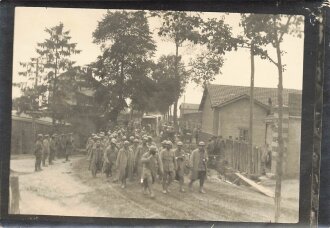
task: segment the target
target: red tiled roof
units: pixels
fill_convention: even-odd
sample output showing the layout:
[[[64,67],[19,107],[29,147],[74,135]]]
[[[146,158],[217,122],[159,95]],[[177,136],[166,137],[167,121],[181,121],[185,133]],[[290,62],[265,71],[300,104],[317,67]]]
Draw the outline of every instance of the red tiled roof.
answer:
[[[206,87],[208,93],[210,97],[211,105],[213,107],[219,106],[234,99],[238,97],[245,96],[250,96],[250,87],[242,86],[221,85],[213,84],[208,84]],[[263,104],[269,106],[269,97],[272,102],[272,106],[277,106],[277,88],[272,88],[254,87],[254,96],[255,100]],[[297,94],[301,95],[303,91],[292,89],[283,89],[283,105],[288,107],[289,99],[289,94]],[[205,94],[203,95],[202,104],[204,99]]]

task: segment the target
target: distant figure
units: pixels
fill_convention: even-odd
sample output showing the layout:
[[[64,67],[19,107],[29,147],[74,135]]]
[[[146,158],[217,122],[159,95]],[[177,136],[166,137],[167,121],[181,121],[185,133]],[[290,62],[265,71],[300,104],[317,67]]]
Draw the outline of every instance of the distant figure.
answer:
[[[34,153],[36,158],[35,165],[35,169],[36,173],[37,171],[41,171],[42,169],[41,170],[41,165],[43,154],[43,147],[42,138],[42,134],[38,134],[37,139],[35,144],[35,148]]]
[[[50,139],[49,144],[50,151],[49,158],[49,165],[52,165],[53,163],[54,158],[55,156],[56,148],[56,144],[55,140],[56,134],[53,134]]]
[[[64,134],[61,134],[60,142],[61,148],[61,157],[64,156],[65,156],[66,152],[66,139]]]
[[[49,155],[50,151],[49,138],[49,136],[50,135],[46,134],[44,139],[43,142],[43,158],[42,163],[44,167],[48,166],[46,165],[46,161]]]
[[[73,150],[73,134],[71,133],[67,136],[66,143],[65,157],[65,161],[69,161],[69,156],[72,154]]]

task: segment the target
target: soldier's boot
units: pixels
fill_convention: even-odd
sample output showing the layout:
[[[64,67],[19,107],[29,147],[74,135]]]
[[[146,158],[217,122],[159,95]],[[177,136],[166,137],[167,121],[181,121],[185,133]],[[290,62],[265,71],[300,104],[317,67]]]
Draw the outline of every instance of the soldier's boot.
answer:
[[[151,198],[155,198],[154,192],[153,191],[151,187],[149,187],[150,196]]]
[[[191,193],[193,190],[192,186],[193,182],[191,181],[188,186],[189,186],[189,189]]]
[[[182,187],[184,186],[180,186],[180,192],[185,192],[184,188]]]
[[[200,188],[199,192],[203,194],[205,194],[206,193],[203,187],[200,187]]]

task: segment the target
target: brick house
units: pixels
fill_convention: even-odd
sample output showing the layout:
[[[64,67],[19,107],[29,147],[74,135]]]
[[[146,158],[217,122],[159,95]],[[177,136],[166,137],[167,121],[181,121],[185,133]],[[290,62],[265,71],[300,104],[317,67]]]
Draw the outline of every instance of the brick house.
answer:
[[[209,84],[205,87],[199,109],[202,113],[202,123],[201,127],[202,137],[205,141],[212,136],[221,136],[227,140],[231,135],[233,139],[237,138],[248,141],[249,137],[250,87]],[[253,144],[260,147],[268,145],[272,148],[272,156],[275,157],[277,148],[277,122],[278,118],[277,109],[277,88],[267,88],[255,87],[254,92],[254,99],[253,132]],[[288,152],[284,155],[287,161],[285,166],[288,174],[296,175],[299,171],[300,140],[301,118],[301,91],[292,89],[283,89],[283,104],[284,108],[283,131],[283,135],[285,139],[285,146]],[[272,172],[275,172],[275,159],[272,159]]]

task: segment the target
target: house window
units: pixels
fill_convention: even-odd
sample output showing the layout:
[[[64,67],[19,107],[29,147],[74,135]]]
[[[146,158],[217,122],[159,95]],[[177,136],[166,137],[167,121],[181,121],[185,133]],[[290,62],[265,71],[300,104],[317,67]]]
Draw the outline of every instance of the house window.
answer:
[[[249,138],[249,133],[248,129],[244,128],[240,128],[239,131],[239,139],[247,141]]]

